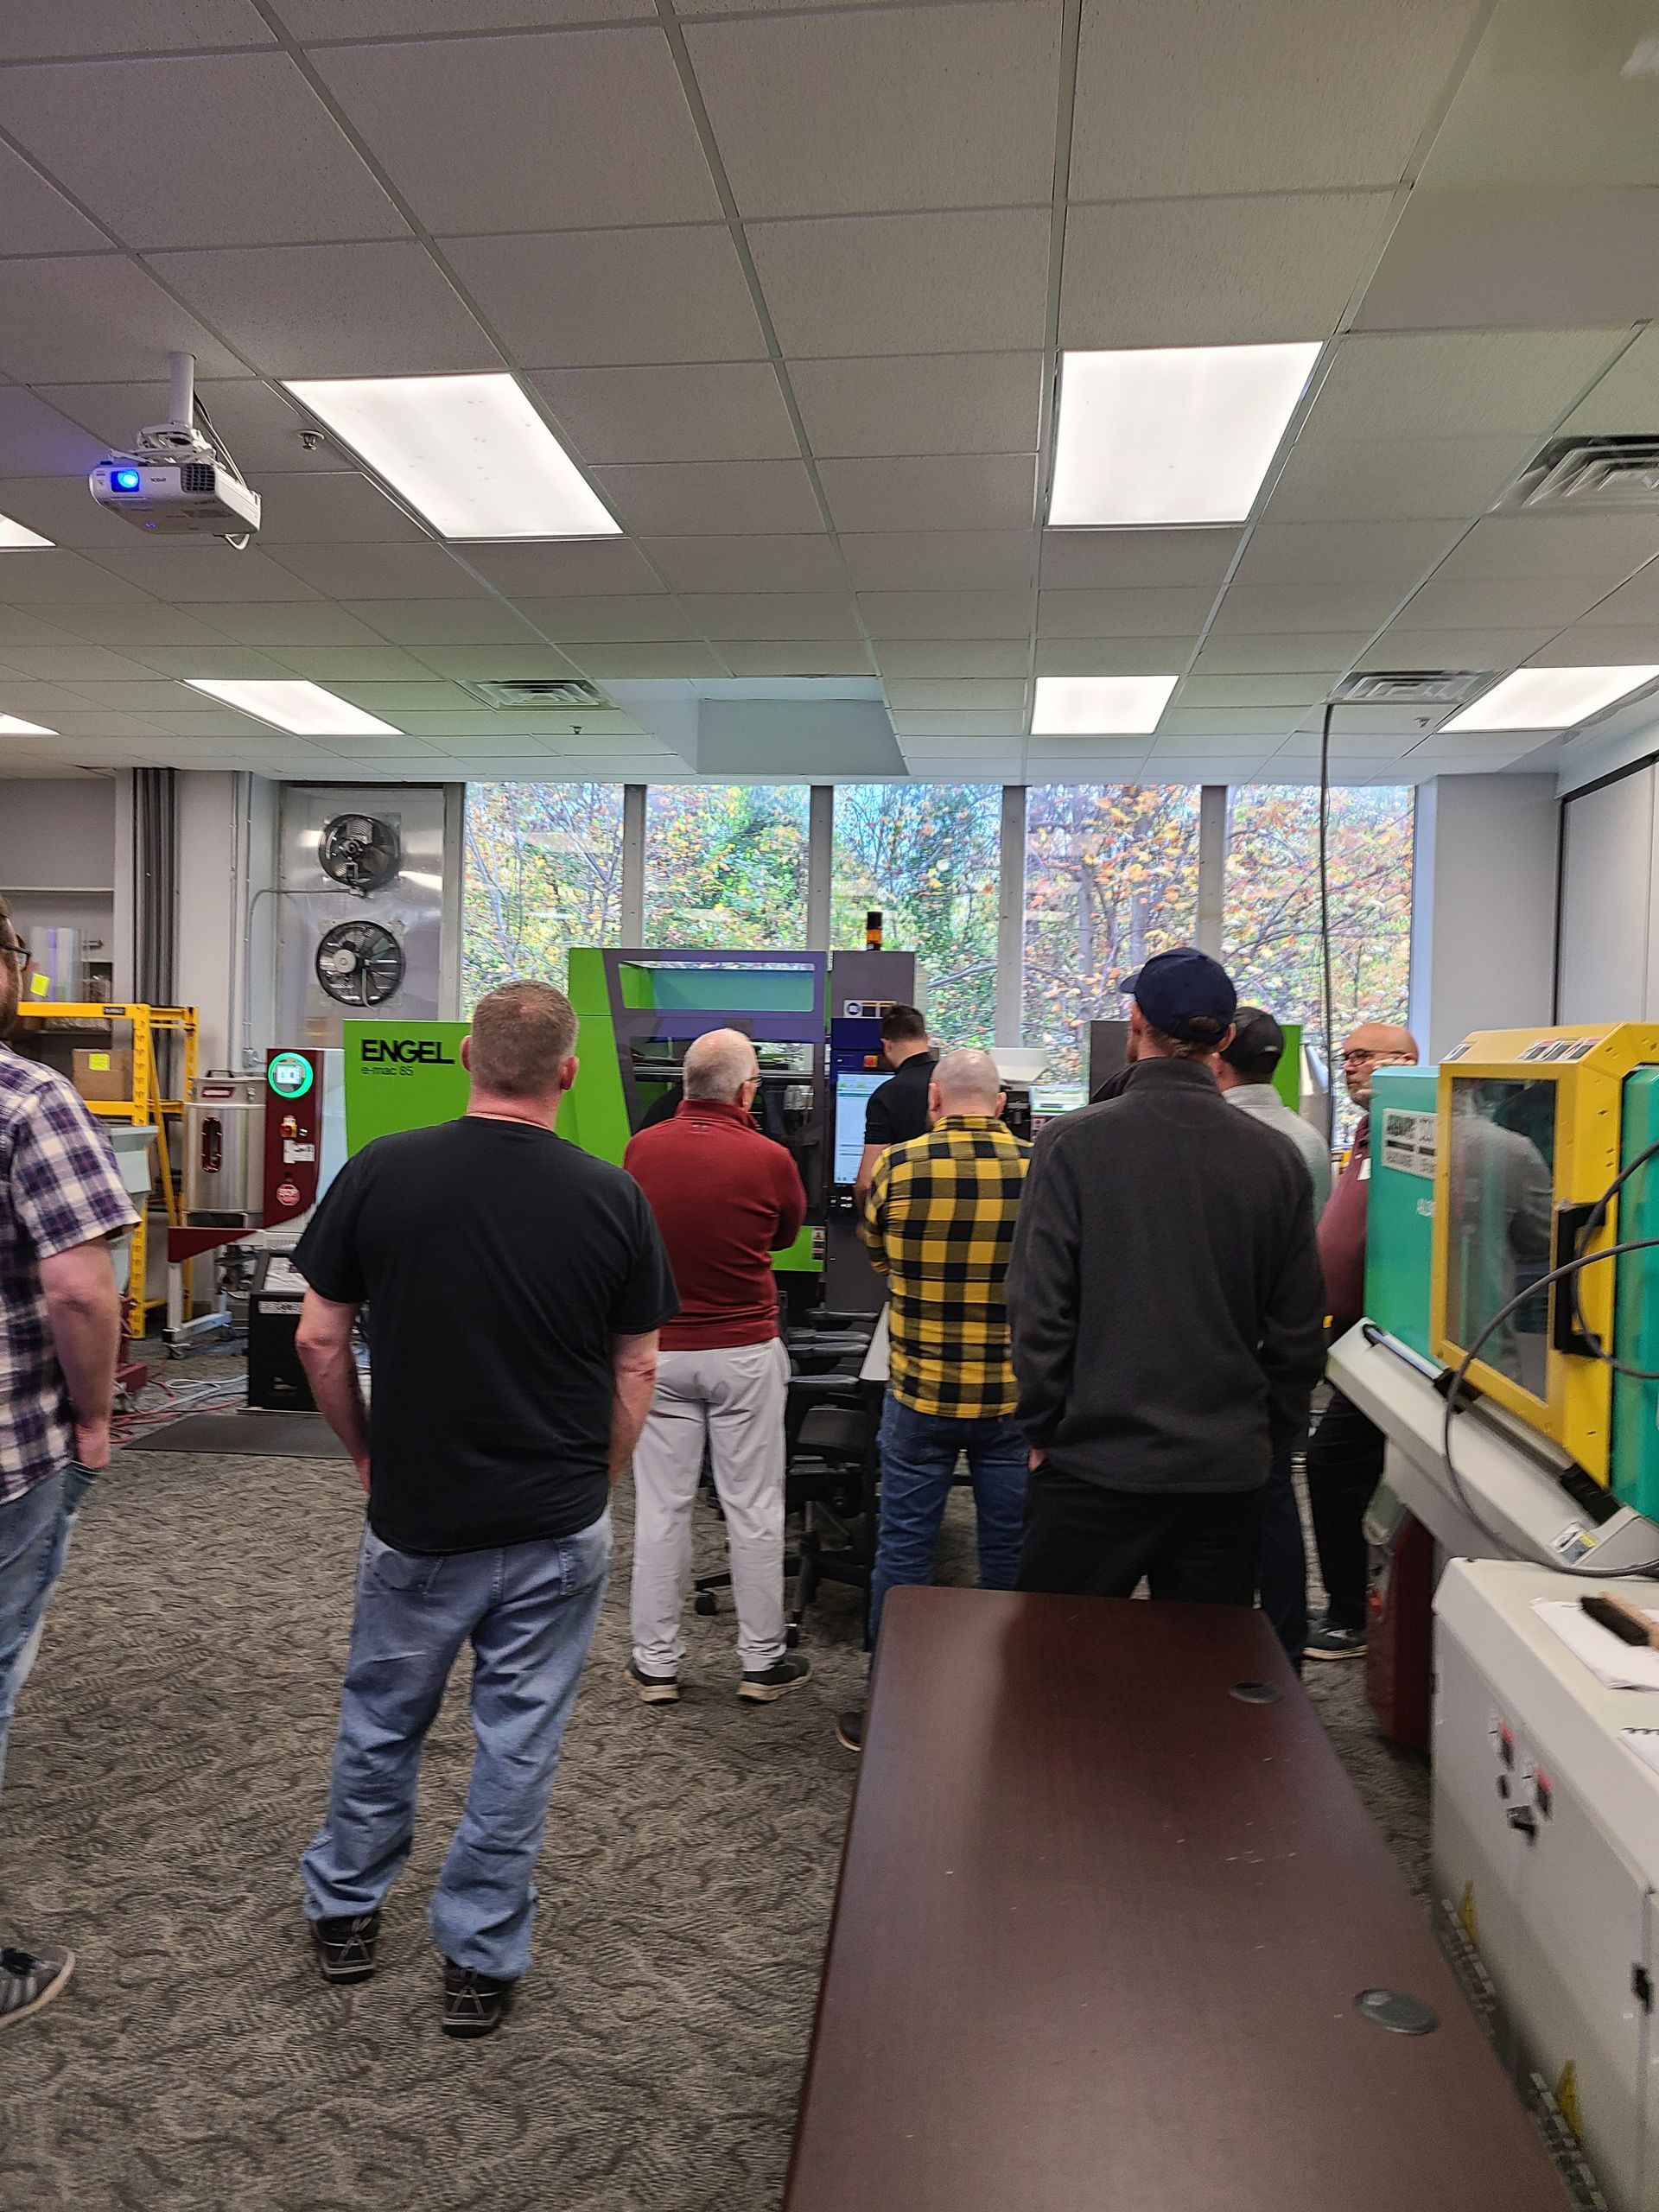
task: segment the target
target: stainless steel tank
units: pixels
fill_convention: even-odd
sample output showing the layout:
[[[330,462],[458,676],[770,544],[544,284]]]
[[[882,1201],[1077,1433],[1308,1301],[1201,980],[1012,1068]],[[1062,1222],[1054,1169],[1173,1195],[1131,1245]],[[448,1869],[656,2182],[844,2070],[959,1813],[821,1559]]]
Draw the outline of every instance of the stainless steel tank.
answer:
[[[264,1124],[266,1086],[263,1077],[211,1070],[196,1079],[184,1116],[184,1202],[187,1224],[194,1227],[258,1227],[263,1218]]]

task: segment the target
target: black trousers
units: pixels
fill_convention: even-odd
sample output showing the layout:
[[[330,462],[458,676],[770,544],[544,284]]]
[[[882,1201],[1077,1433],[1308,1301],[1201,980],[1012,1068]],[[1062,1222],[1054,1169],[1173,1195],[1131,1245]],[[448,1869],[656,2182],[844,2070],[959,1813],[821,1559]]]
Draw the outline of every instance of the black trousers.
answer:
[[[1366,1623],[1367,1554],[1361,1524],[1382,1471],[1385,1444],[1382,1432],[1344,1395],[1335,1391],[1313,1431],[1306,1459],[1309,1498],[1321,1577],[1328,1599],[1327,1622],[1332,1626],[1363,1631]]]
[[[1129,1598],[1144,1575],[1155,1599],[1252,1605],[1255,1599],[1263,1491],[1160,1495],[1113,1491],[1052,1470],[1034,1471],[1028,1484],[1023,1544],[1016,1587],[1031,1592]]]
[[[1308,1628],[1306,1562],[1301,1513],[1294,1486],[1292,1451],[1287,1447],[1275,1455],[1263,1497],[1258,1560],[1258,1584],[1262,1607],[1292,1663],[1300,1673],[1304,1662]]]

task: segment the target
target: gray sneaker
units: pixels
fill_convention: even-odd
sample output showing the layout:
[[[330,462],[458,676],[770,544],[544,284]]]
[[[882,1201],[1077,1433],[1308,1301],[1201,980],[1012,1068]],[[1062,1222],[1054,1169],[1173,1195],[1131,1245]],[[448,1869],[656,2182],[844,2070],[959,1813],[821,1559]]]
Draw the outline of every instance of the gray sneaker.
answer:
[[[31,1955],[19,1949],[0,1948],[0,2031],[43,2009],[65,1988],[74,1969],[73,1953],[65,1950]]]

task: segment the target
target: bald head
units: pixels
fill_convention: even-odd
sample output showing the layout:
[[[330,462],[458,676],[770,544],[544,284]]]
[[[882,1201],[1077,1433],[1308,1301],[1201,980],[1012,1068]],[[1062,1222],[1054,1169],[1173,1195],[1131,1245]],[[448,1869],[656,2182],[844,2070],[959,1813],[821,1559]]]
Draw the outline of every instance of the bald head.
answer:
[[[1373,1077],[1378,1065],[1414,1065],[1419,1058],[1418,1046],[1409,1030],[1401,1025],[1369,1021],[1357,1027],[1345,1039],[1342,1054],[1343,1071],[1347,1090],[1354,1103],[1363,1108],[1369,1105]]]
[[[982,1050],[963,1048],[946,1052],[936,1064],[930,1087],[930,1105],[936,1117],[950,1115],[998,1116],[1003,1103],[1002,1085],[993,1055]]]
[[[684,1096],[688,1099],[738,1103],[744,1086],[759,1079],[759,1064],[752,1039],[735,1029],[725,1028],[705,1033],[689,1046],[683,1065]]]

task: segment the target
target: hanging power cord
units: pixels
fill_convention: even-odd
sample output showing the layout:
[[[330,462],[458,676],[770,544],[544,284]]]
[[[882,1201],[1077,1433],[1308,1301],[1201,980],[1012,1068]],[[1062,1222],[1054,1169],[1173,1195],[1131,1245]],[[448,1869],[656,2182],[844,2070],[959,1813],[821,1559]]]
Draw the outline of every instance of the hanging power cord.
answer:
[[[1336,1125],[1334,1050],[1333,978],[1330,909],[1329,865],[1330,742],[1334,702],[1328,698],[1324,706],[1320,746],[1318,829],[1318,858],[1323,1007],[1323,1039],[1325,1049],[1325,1111],[1327,1146],[1334,1148]]]

